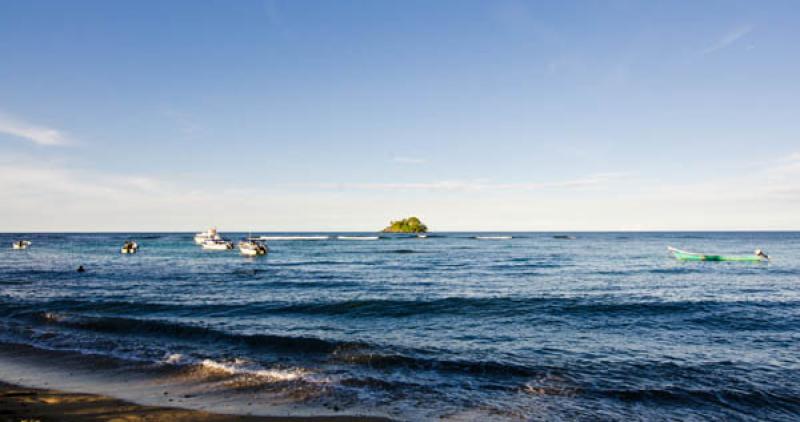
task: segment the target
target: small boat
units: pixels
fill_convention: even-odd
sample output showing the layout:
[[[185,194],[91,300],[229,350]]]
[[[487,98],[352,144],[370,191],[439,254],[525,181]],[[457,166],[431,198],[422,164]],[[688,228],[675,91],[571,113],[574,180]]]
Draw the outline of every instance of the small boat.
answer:
[[[195,244],[201,245],[207,240],[222,240],[221,236],[217,232],[217,228],[212,228],[204,232],[197,233],[194,237]]]
[[[418,233],[417,238],[423,239],[428,237],[428,235],[426,234],[419,234]]]
[[[475,236],[474,238],[478,240],[509,240],[513,238],[512,236]]]
[[[201,245],[203,249],[210,250],[229,250],[233,249],[233,244],[231,241],[225,240],[221,238],[216,238],[214,239],[206,239]]]
[[[680,250],[669,246],[668,249],[676,259],[684,261],[728,261],[751,262],[765,262],[769,260],[769,257],[762,251],[760,249],[755,251],[753,255],[728,256],[689,252]]]
[[[138,245],[135,241],[127,240],[121,248],[120,251],[123,254],[132,254],[137,252],[138,250]]]
[[[576,238],[576,237],[569,235],[554,235],[553,237],[554,239],[565,240],[575,240]]]
[[[23,250],[28,248],[32,243],[31,241],[25,240],[17,240],[19,241],[14,241],[12,244],[12,249],[19,250]]]
[[[363,241],[368,241],[377,240],[381,237],[377,236],[337,236],[337,239],[342,240]]]
[[[246,239],[248,240],[243,240],[238,243],[238,247],[242,255],[249,256],[255,256],[264,255],[268,253],[268,247],[260,241],[252,239]]]

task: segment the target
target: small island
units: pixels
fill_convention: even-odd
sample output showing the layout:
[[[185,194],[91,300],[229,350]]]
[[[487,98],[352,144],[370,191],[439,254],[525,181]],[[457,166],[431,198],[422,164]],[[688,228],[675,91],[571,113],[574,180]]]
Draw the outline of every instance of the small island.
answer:
[[[411,217],[396,221],[391,221],[389,226],[381,231],[385,233],[426,233],[428,230],[427,226],[421,222],[419,218],[415,217]]]

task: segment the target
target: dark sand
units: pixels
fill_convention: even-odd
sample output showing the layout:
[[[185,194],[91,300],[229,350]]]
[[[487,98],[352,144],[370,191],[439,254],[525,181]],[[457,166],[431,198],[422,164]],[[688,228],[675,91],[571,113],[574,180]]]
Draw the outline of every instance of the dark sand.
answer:
[[[380,418],[338,416],[322,417],[271,417],[215,414],[201,411],[164,407],[143,406],[105,396],[30,388],[13,385],[0,382],[0,421],[27,422],[39,421],[43,422],[54,421],[105,421],[134,422],[189,421],[212,422],[298,421],[305,420],[317,422],[370,421],[386,421]]]

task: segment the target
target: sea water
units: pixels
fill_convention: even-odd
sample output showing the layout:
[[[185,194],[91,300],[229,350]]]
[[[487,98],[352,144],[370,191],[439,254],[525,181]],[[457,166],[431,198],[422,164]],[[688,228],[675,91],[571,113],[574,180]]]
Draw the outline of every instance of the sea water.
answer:
[[[797,420],[800,416],[800,233],[568,233],[576,239],[555,239],[560,233],[433,233],[427,237],[384,235],[371,242],[347,241],[348,237],[376,236],[370,233],[252,233],[272,237],[269,256],[248,259],[234,251],[204,251],[192,241],[192,233],[86,234],[0,234],[0,341],[6,350],[44,351],[69,366],[73,355],[104,363],[108,385],[131,374],[154,374],[148,384],[158,387],[161,373],[180,374],[181,383],[214,388],[195,388],[200,403],[214,403],[215,395],[247,404],[253,413],[269,413],[274,402],[323,409],[325,413],[385,415],[397,419],[655,419],[684,418]],[[760,247],[773,257],[770,263],[679,262],[668,256],[667,245],[686,250],[722,254],[748,254]],[[119,248],[128,237],[138,241],[141,250],[135,255],[120,255]],[[11,250],[11,242],[19,237],[34,241],[29,250]],[[327,236],[306,241],[291,236]],[[228,234],[234,241],[246,234]]]

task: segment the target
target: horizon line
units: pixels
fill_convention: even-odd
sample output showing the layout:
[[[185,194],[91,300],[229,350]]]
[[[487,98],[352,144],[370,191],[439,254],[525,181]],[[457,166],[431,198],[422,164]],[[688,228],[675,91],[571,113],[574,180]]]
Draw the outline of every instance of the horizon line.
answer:
[[[734,232],[741,233],[800,233],[800,229],[681,229],[625,229],[601,230],[505,230],[445,230],[424,232],[424,234],[439,233],[445,234],[452,233],[570,233],[730,233]],[[199,233],[194,231],[171,231],[121,230],[101,230],[91,231],[68,230],[64,231],[0,231],[0,235],[15,234],[123,234],[128,233],[151,234],[155,233],[178,234],[186,234]],[[384,233],[380,230],[222,230],[219,232],[236,233],[265,233],[269,234],[292,233]],[[383,234],[420,234],[418,233],[389,233]]]

